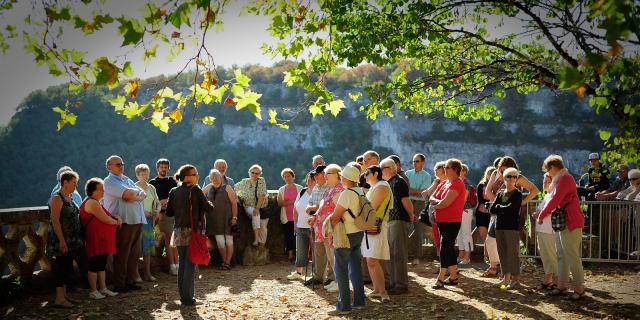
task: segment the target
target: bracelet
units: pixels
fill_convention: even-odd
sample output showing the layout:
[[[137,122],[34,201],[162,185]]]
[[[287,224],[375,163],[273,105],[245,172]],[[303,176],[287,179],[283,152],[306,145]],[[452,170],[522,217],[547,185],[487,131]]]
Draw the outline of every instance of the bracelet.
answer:
[[[237,217],[235,216],[231,218],[237,220]]]

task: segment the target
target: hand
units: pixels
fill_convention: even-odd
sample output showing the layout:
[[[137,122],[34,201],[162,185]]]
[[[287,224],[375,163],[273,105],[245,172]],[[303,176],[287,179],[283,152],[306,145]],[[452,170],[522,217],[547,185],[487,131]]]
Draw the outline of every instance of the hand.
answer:
[[[315,223],[316,219],[316,217],[314,216],[310,216],[312,217],[309,217],[307,221],[309,225],[313,225]]]
[[[589,191],[594,191],[595,189],[595,187],[593,186],[588,186],[584,188]]]
[[[417,221],[416,217],[413,213],[409,213],[409,218],[411,222],[413,222]]]
[[[120,227],[121,227],[122,223],[122,219],[119,217],[115,218],[117,219],[117,226]]]
[[[231,220],[231,224],[232,226],[237,224],[237,217],[233,217]]]
[[[538,216],[537,221],[538,224],[543,224],[543,220],[541,220]]]
[[[162,199],[164,200],[160,200],[161,208],[162,209],[166,209],[168,201],[168,199]]]
[[[63,240],[62,240],[59,245],[60,251],[63,255],[67,253],[68,252],[68,248],[66,242]]]
[[[152,218],[152,216],[153,216],[151,212],[145,211],[144,210],[145,217],[148,218]]]

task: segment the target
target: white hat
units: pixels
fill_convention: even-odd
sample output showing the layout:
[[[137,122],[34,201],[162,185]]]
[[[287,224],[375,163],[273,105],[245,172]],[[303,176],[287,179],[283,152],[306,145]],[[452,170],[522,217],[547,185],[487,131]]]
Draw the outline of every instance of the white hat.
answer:
[[[340,174],[344,178],[354,182],[359,182],[360,172],[356,167],[350,165],[346,165],[342,170]]]
[[[640,170],[636,169],[633,169],[628,172],[628,178],[631,179],[640,178]]]
[[[600,158],[599,154],[597,153],[590,153],[588,159],[591,160],[599,160]]]

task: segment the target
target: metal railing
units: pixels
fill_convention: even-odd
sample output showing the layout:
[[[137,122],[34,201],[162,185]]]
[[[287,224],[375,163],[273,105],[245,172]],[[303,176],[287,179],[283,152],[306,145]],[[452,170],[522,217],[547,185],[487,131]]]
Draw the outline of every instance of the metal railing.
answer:
[[[583,228],[581,251],[582,260],[593,262],[634,263],[640,263],[639,257],[640,245],[640,203],[627,201],[584,201],[580,203],[585,215],[585,224]],[[522,257],[540,258],[536,241],[535,222],[533,216],[540,201],[530,201],[527,207],[527,218],[525,224],[526,237],[521,252]]]

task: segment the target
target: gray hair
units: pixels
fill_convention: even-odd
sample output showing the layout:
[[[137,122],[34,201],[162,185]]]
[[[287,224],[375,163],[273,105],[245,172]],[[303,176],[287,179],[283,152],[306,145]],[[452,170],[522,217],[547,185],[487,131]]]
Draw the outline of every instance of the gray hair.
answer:
[[[209,173],[209,177],[211,181],[213,181],[213,177],[216,176],[222,179],[222,175],[220,171],[216,169],[211,169]]]
[[[117,159],[123,159],[119,156],[115,155],[112,155],[108,157],[105,162],[105,167],[109,167],[108,166],[112,160]]]
[[[395,173],[397,172],[397,168],[396,164],[394,160],[390,158],[384,158],[380,163],[380,167],[388,167]]]
[[[227,162],[223,159],[217,159],[216,161],[215,159],[214,166],[215,168],[219,163],[223,163],[227,169],[228,167]]]
[[[70,167],[68,166],[64,166],[60,168],[59,169],[56,175],[56,177],[57,181],[61,181],[60,180],[62,173],[69,171],[73,171],[74,170]]]
[[[380,156],[379,155],[376,151],[370,150],[369,150],[364,153],[363,152],[363,157],[373,157],[377,159],[378,160],[380,160]]]
[[[435,164],[433,169],[434,171],[435,172],[440,169],[444,169],[444,168],[446,165],[446,161],[438,161],[440,162],[436,162],[436,164]]]

